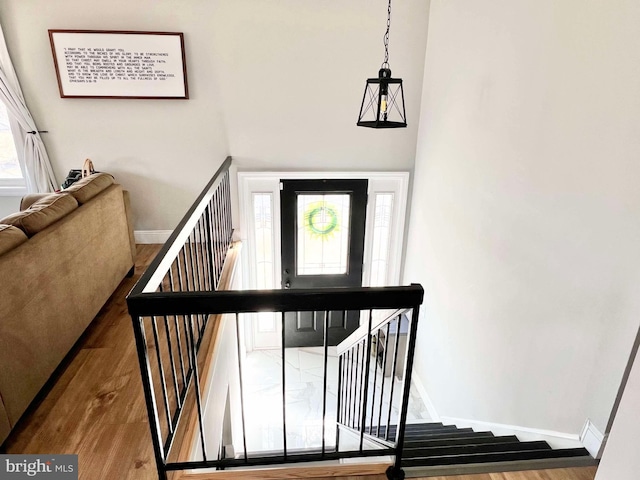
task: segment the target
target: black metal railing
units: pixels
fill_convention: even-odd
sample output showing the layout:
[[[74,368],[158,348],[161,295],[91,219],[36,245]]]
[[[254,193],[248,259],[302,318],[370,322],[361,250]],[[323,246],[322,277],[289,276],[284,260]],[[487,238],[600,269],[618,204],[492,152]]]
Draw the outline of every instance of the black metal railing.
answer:
[[[210,316],[203,312],[186,315],[180,315],[166,311],[149,317],[134,314],[140,299],[152,293],[159,293],[169,298],[189,292],[215,291],[219,284],[226,256],[232,241],[232,233],[229,168],[232,160],[229,156],[224,162],[176,228],[128,296],[127,301],[132,319],[156,461],[160,472],[170,452],[189,390],[192,385],[196,390],[196,402],[201,403],[200,383],[197,356]],[[199,435],[205,436],[202,427]],[[203,411],[198,404],[198,412]]]
[[[419,311],[419,306],[422,301],[421,296],[419,301],[410,308],[403,308],[374,319],[374,310],[369,311],[368,321],[358,330],[338,346],[340,380],[338,392],[338,422],[358,434],[361,450],[365,438],[393,448],[397,459],[396,467],[398,468],[402,453],[410,392],[411,377]],[[414,286],[418,288],[422,295],[422,287]],[[390,431],[395,431],[392,439]],[[392,424],[398,428],[392,429]]]
[[[150,426],[159,478],[164,480],[170,471],[268,465],[359,457],[395,455],[395,462],[387,474],[393,478],[401,475],[402,442],[406,420],[418,315],[424,289],[418,285],[378,288],[342,288],[235,291],[217,290],[232,235],[228,168],[231,160],[227,159],[184,218],[127,298],[134,329]],[[246,426],[242,326],[256,312],[274,312],[281,329],[280,347],[282,411],[268,413],[282,416],[282,448],[272,452],[248,451]],[[314,312],[323,322],[321,443],[310,449],[287,444],[287,378],[285,370],[287,318],[291,318],[291,312]],[[237,438],[239,455],[223,459],[225,448],[217,448],[214,454],[207,449],[207,429],[200,367],[202,342],[210,330],[213,317],[233,322],[234,344],[238,359],[236,373],[240,397],[242,442]],[[341,314],[360,309],[364,324],[337,347],[328,344],[329,314]],[[182,437],[181,441],[199,447],[188,459],[174,455],[174,445],[186,411],[196,416],[195,438]],[[338,384],[336,397],[328,395],[328,383],[335,380]],[[395,438],[389,438],[389,425],[397,424]],[[330,368],[332,355],[338,357],[336,370]],[[335,427],[335,436],[327,430],[327,426]]]

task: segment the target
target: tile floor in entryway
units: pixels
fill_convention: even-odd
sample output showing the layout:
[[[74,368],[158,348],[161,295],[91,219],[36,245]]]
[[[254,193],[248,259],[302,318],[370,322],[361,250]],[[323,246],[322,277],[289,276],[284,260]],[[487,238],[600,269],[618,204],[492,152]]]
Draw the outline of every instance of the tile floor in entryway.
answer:
[[[285,349],[285,405],[287,450],[321,448],[322,444],[324,363],[322,347],[302,347]],[[284,447],[283,434],[282,352],[278,350],[259,350],[248,352],[243,363],[243,378],[247,443],[248,452],[282,451]],[[336,421],[338,374],[338,360],[335,347],[330,347],[327,362],[327,393],[326,400],[325,445],[329,450],[336,447]],[[409,423],[430,421],[427,410],[416,389],[412,387],[407,418]],[[390,378],[386,377],[381,416],[378,400],[375,405],[374,418],[382,416],[382,424],[386,423],[389,407]],[[395,378],[390,424],[396,424],[403,382]],[[381,386],[381,369],[377,367],[376,398],[380,398]],[[368,388],[373,391],[373,369]],[[341,435],[340,446],[341,450],[347,447]],[[372,418],[369,412],[366,418]]]

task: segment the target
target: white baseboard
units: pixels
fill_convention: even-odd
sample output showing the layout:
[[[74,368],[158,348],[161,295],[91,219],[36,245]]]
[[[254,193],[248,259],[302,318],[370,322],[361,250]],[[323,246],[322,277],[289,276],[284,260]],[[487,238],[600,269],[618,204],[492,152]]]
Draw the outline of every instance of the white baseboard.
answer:
[[[545,440],[554,448],[575,448],[583,446],[580,440],[580,436],[576,434],[512,425],[472,420],[454,417],[440,416],[441,421],[446,424],[454,424],[459,427],[470,427],[477,431],[484,430],[488,430],[497,435],[515,435],[521,440],[526,441]]]
[[[134,231],[135,240],[137,244],[164,244],[168,239],[172,232],[171,230],[152,230],[148,231],[144,230],[140,230],[138,231]]]
[[[427,410],[432,421],[440,423],[441,419],[423,384],[420,379],[418,375],[412,375],[412,381],[424,403]]]
[[[599,459],[601,455],[605,441],[605,435],[599,431],[599,429],[592,423],[590,419],[587,419],[580,435],[580,440],[585,448],[588,450],[592,457]]]

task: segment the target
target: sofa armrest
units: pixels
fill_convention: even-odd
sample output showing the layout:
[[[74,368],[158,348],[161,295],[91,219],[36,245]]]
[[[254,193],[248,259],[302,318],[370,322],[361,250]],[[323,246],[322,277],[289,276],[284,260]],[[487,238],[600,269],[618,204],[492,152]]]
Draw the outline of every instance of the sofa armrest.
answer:
[[[30,207],[32,204],[52,194],[50,193],[35,193],[33,194],[28,194],[24,196],[21,200],[20,205],[20,211],[23,211]]]

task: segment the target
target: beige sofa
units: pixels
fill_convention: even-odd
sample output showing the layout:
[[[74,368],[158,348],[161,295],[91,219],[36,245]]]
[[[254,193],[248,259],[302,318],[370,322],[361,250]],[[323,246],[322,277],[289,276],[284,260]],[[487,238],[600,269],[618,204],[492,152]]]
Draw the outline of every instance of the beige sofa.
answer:
[[[126,275],[133,272],[135,247],[128,211],[128,196],[109,174],[93,174],[61,193],[24,198],[21,207],[22,211],[0,220],[0,444],[4,440],[39,391]]]

